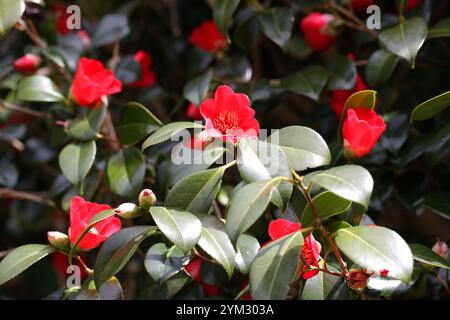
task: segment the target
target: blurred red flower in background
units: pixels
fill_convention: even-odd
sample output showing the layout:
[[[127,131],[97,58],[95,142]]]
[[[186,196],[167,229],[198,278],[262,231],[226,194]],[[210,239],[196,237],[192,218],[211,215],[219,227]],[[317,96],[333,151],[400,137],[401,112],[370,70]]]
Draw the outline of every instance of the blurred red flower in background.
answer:
[[[326,51],[335,43],[336,39],[334,27],[333,25],[336,20],[334,16],[330,14],[313,12],[301,20],[300,26],[305,36],[305,40],[312,49],[316,51]]]
[[[210,295],[211,296],[217,296],[219,292],[219,288],[216,286],[205,283],[204,282],[201,276],[201,267],[203,262],[201,258],[197,257],[195,257],[195,258],[191,260],[187,266],[186,265],[185,269],[193,279],[193,280],[201,285],[206,294]]]
[[[141,68],[141,79],[137,81],[130,83],[129,86],[136,87],[149,87],[155,84],[156,80],[156,76],[154,72],[151,70],[152,60],[151,56],[146,52],[142,50],[139,50],[134,56],[134,60],[138,62],[140,64]]]
[[[30,73],[35,72],[38,68],[41,62],[41,58],[37,55],[32,53],[29,53],[15,60],[13,65],[15,69],[21,72]]]
[[[197,47],[207,52],[213,53],[225,50],[228,46],[225,38],[219,30],[216,25],[213,21],[206,21],[198,27],[193,30],[190,36],[190,42]]]

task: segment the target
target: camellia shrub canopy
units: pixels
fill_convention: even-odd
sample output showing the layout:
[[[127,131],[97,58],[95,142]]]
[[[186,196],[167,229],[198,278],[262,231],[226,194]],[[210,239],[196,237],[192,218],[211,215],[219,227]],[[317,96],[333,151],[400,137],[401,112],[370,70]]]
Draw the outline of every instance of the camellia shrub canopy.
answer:
[[[210,299],[316,300],[333,299],[449,299],[448,242],[450,238],[450,132],[448,107],[450,103],[450,3],[446,1],[318,0],[313,1],[203,0],[62,1],[0,0],[0,299]]]

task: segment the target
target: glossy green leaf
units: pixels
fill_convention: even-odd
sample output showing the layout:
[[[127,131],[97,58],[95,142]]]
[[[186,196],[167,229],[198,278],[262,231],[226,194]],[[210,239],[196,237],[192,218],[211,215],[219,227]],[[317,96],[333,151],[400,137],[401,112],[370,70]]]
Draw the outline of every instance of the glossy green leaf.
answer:
[[[258,17],[262,30],[265,35],[279,46],[284,50],[287,48],[287,45],[291,37],[294,21],[295,20],[294,15],[290,9],[285,7],[274,7],[267,10],[262,11]]]
[[[250,267],[260,248],[260,245],[257,239],[249,235],[245,234],[241,234],[238,239],[236,245],[237,252],[235,262],[237,267],[241,273],[246,274],[250,273]]]
[[[92,166],[94,162],[96,153],[96,144],[94,140],[89,142],[83,142],[75,144],[70,144],[63,148],[59,156],[59,165],[63,174],[71,183],[75,185],[79,185],[84,180]]]
[[[448,261],[437,254],[429,248],[420,244],[410,244],[409,246],[412,252],[413,258],[416,260],[426,264],[434,266],[439,268],[443,268],[450,269],[450,264]]]
[[[137,249],[140,243],[148,237],[157,234],[157,227],[137,226],[122,229],[110,236],[101,247],[96,260],[95,267],[94,280],[97,287],[99,287],[122,269]]]
[[[184,88],[183,93],[184,97],[198,107],[199,107],[202,102],[206,96],[209,89],[212,78],[213,73],[213,69],[211,68],[206,71],[206,72],[195,78],[187,82]]]
[[[123,108],[119,130],[120,143],[130,145],[138,142],[149,134],[153,132],[163,125],[159,119],[144,106],[136,102],[128,102]]]
[[[138,194],[142,186],[144,180],[146,168],[144,158],[141,152],[135,148],[127,148],[119,151],[110,158],[107,165],[106,172],[108,184],[112,192],[124,197],[134,198]]]
[[[320,66],[313,65],[305,68],[293,74],[286,77],[281,80],[281,87],[289,90],[301,95],[303,95],[315,101],[319,101],[322,92],[328,80],[328,73],[326,69]]]
[[[288,160],[282,149],[277,145],[254,139],[250,140],[243,139],[238,143],[237,152],[237,164],[239,172],[244,181],[248,183],[269,180],[276,177],[282,177],[291,178],[292,174]],[[272,195],[271,201],[280,208],[285,209],[292,193],[293,185],[286,181],[282,181]]]
[[[151,215],[159,228],[164,235],[181,250],[186,253],[196,245],[201,235],[202,227],[200,220],[188,212],[169,209],[162,207],[151,207],[150,210]]]
[[[199,246],[214,259],[220,263],[231,279],[234,268],[236,253],[232,244],[226,232],[225,231],[223,222],[212,216],[203,214],[196,215],[201,221],[203,227],[201,237],[198,243]]]
[[[66,100],[59,89],[51,79],[45,76],[39,75],[34,75],[25,78],[19,82],[17,94],[17,99],[24,101],[49,102],[60,102]]]
[[[416,121],[420,121],[429,119],[434,117],[445,109],[450,105],[450,91],[449,91],[428,100],[422,103],[413,110],[411,114],[411,122]]]
[[[219,190],[225,170],[235,163],[231,163],[220,167],[202,171],[196,172],[185,177],[175,184],[169,192],[166,198],[165,206],[197,213],[208,213],[209,210]]]
[[[192,128],[201,129],[203,128],[203,125],[192,122],[175,122],[164,126],[159,129],[150,135],[144,142],[142,146],[142,151],[151,146],[165,141],[169,139],[181,131]]]
[[[348,210],[351,204],[351,201],[342,198],[336,195],[331,192],[327,191],[320,194],[313,198],[314,207],[318,216],[322,221],[326,219],[344,212]],[[314,225],[314,216],[309,203],[305,208],[302,214],[301,219],[301,223],[303,228]]]
[[[218,27],[222,34],[227,38],[228,42],[230,41],[228,34],[228,29],[234,12],[241,1],[242,0],[215,0],[213,8],[213,19],[215,23]]]
[[[111,277],[109,280],[102,284],[102,285],[98,290],[100,297],[101,300],[123,300],[123,289],[119,281],[116,277]]]
[[[190,256],[183,253],[178,247],[174,246],[169,248],[163,243],[155,243],[147,252],[145,258],[144,264],[147,271],[154,280],[163,283],[171,277],[183,269],[189,262]]]
[[[338,90],[336,89],[345,90],[353,90],[355,84],[357,73],[356,67],[353,61],[352,61],[347,57],[343,56],[335,59],[328,65],[327,70],[329,73],[329,80],[327,86],[327,90]]]
[[[424,207],[431,209],[434,212],[447,219],[450,219],[450,205],[449,201],[450,197],[450,193],[446,192],[432,192],[434,193],[429,193],[424,196],[417,203]]]
[[[130,30],[127,16],[120,14],[109,14],[105,16],[100,21],[94,34],[92,37],[91,45],[93,48],[113,43],[120,40],[129,34]]]
[[[25,9],[25,4],[23,0],[0,0],[0,37],[6,34],[6,32],[16,24],[21,17]]]
[[[423,19],[419,17],[415,17],[391,28],[383,30],[379,35],[379,43],[382,48],[408,61],[413,69],[414,68],[416,57],[419,51],[424,43],[427,36],[428,30],[427,26]]]
[[[105,119],[107,105],[104,105],[89,111],[86,115],[80,118],[70,121],[68,126],[67,133],[69,136],[78,140],[87,141],[95,139]]]
[[[299,297],[301,301],[302,300],[325,300],[331,298],[332,294],[336,289],[342,282],[340,277],[323,272],[319,272],[317,275],[307,280],[306,281],[303,289]],[[329,271],[336,272],[340,272],[335,269],[328,263],[327,267]],[[323,261],[319,261],[319,267],[323,268]]]
[[[9,252],[7,256],[1,260],[0,265],[0,286],[12,279],[46,256],[54,252],[56,250],[51,246],[47,245],[35,244],[28,244],[16,248]]]
[[[374,183],[371,174],[363,167],[355,165],[344,165],[320,172],[311,178],[312,182],[343,198],[360,204],[367,209],[369,205]]]
[[[310,128],[298,126],[289,126],[281,129],[272,134],[268,139],[268,142],[279,145],[284,152],[289,162],[290,167],[292,170],[299,171],[315,168],[329,164],[331,160],[331,155],[328,146],[322,137],[316,132]]]
[[[343,253],[355,263],[371,272],[379,273],[384,270],[388,271],[387,277],[400,280],[407,284],[409,283],[413,270],[413,257],[410,248],[402,238],[395,232],[387,228],[376,226],[357,226],[359,227],[345,228],[339,230],[335,239],[336,243]]]
[[[450,18],[447,18],[440,21],[431,27],[428,34],[428,39],[450,37]]]
[[[228,235],[234,242],[243,233],[255,223],[264,212],[270,201],[273,191],[280,183],[281,179],[279,178],[269,180],[250,183],[241,188],[233,197],[227,211],[227,217],[225,227]]]
[[[367,65],[365,70],[366,74],[366,79],[368,83],[371,87],[379,88],[387,82],[391,76],[399,60],[397,56],[383,50],[377,50],[372,54],[368,60]]]
[[[303,237],[301,232],[295,232],[268,244],[261,248],[251,266],[250,275],[250,286],[252,298],[258,300],[281,300],[285,299],[288,293],[290,283],[293,279],[298,267],[299,255],[302,250],[303,242]]]

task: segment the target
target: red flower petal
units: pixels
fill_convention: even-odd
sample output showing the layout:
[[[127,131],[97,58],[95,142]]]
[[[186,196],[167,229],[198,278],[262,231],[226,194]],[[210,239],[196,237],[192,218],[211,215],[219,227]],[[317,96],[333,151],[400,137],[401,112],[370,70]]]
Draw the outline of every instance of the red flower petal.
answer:
[[[292,233],[297,231],[301,229],[301,224],[292,222],[285,219],[277,219],[271,221],[268,228],[268,233],[272,240],[275,240]]]

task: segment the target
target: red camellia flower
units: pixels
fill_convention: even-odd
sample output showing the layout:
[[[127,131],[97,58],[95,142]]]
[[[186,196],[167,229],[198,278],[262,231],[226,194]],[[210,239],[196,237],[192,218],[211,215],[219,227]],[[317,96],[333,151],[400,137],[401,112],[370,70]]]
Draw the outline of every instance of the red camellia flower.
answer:
[[[213,21],[206,21],[198,27],[193,30],[190,36],[190,42],[197,47],[205,51],[212,53],[222,51],[227,48],[227,43],[225,38],[220,32],[216,25]]]
[[[204,132],[207,137],[220,137],[225,141],[236,143],[241,138],[248,137],[257,138],[259,133],[259,124],[254,117],[255,111],[251,108],[248,96],[244,94],[234,93],[230,86],[222,85],[217,88],[213,99],[206,99],[200,106],[200,112],[206,121],[206,129]]]
[[[415,8],[421,4],[422,2],[422,0],[407,0],[407,2],[405,6],[406,11],[407,10],[411,10]]]
[[[120,92],[122,89],[122,83],[116,78],[112,72],[104,67],[102,63],[96,60],[85,58],[81,58],[71,87],[71,94],[79,105],[90,107],[95,107],[102,97]]]
[[[320,247],[318,243],[314,238],[312,234],[309,234],[304,240],[302,252],[302,257],[305,263],[304,269],[306,270],[310,269],[309,266],[318,267],[318,262],[320,251]],[[292,233],[297,231],[301,229],[301,224],[297,223],[291,222],[285,219],[278,219],[270,222],[268,230],[269,235],[273,241],[275,240]],[[308,279],[314,277],[318,272],[318,270],[312,270],[303,272],[303,278]]]
[[[359,14],[366,13],[367,8],[372,5],[376,4],[375,0],[352,0],[351,3],[352,8],[355,13]]]
[[[362,78],[359,74],[357,74],[356,79],[355,86],[353,90],[334,90],[332,94],[331,104],[332,108],[338,117],[340,118],[342,115],[345,105],[346,102],[351,95],[359,91],[367,90],[367,87]]]
[[[360,107],[355,109],[348,109],[346,117],[343,126],[344,147],[346,155],[352,158],[359,158],[369,153],[374,146],[385,129],[386,125],[382,117],[376,114],[373,110]]]
[[[206,294],[210,295],[211,296],[217,296],[219,292],[219,288],[216,286],[210,284],[204,283],[202,278],[201,275],[201,266],[203,262],[201,258],[195,257],[194,259],[190,261],[188,265],[185,267],[185,271],[189,273],[189,274],[193,279],[193,280],[201,285]]]
[[[156,76],[154,72],[151,70],[152,60],[151,56],[146,52],[142,50],[139,50],[134,56],[134,60],[136,61],[140,64],[141,68],[141,79],[130,84],[129,85],[129,86],[136,87],[149,87],[155,84],[156,80]]]
[[[69,235],[71,243],[74,244],[85,229],[93,217],[99,212],[112,209],[109,205],[103,204],[99,204],[85,201],[82,197],[77,196],[72,199],[70,207],[70,220]],[[95,225],[83,238],[77,246],[81,249],[87,251],[97,247],[110,236],[117,231],[121,229],[121,220],[113,216],[112,216],[105,219]]]
[[[194,103],[190,103],[186,110],[186,117],[187,117],[193,120],[202,120],[203,118],[200,112],[200,110]]]
[[[306,17],[301,20],[300,26],[305,36],[305,40],[312,49],[316,51],[326,51],[334,44],[336,40],[335,31],[333,25],[335,21],[335,17],[330,14],[313,12]]]
[[[14,61],[14,69],[18,70],[18,71],[27,73],[31,73],[36,71],[41,62],[41,58],[37,55],[36,54],[28,53]]]

